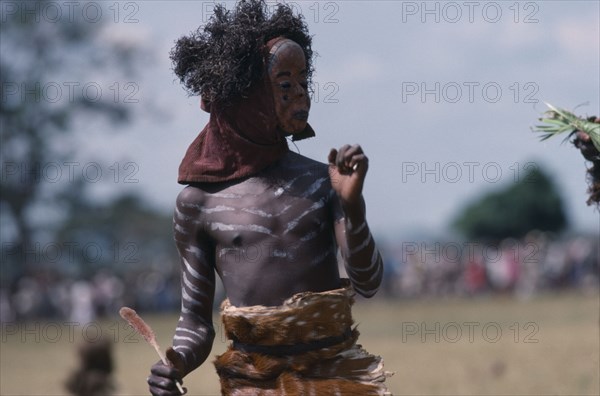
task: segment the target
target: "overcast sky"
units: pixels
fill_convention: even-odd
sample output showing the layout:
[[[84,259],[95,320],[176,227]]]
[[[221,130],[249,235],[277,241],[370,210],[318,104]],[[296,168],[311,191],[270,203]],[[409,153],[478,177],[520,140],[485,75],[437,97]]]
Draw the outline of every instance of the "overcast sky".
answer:
[[[577,230],[599,232],[599,212],[586,205],[585,161],[570,144],[561,144],[560,137],[542,142],[529,130],[544,109],[544,101],[570,109],[587,102],[575,111],[582,115],[599,115],[599,1],[561,1],[509,2],[301,1],[289,2],[306,17],[316,53],[315,95],[309,120],[318,137],[297,143],[299,153],[325,162],[329,148],[359,142],[371,160],[365,190],[370,224],[378,232],[447,234],[450,221],[469,201],[521,179],[530,166],[540,166],[551,172],[563,193],[567,211]],[[134,93],[140,107],[153,101],[166,116],[146,117],[128,126],[124,132],[99,139],[88,134],[80,140],[82,159],[102,156],[107,165],[130,157],[137,164],[135,185],[112,184],[111,188],[136,188],[159,207],[170,211],[180,187],[176,182],[177,168],[186,149],[209,118],[200,110],[198,97],[188,97],[173,75],[168,54],[175,40],[202,25],[210,15],[211,2],[191,1],[139,1],[119,4],[118,18],[111,14],[107,38],[151,48],[152,58],[144,65],[144,77],[135,81],[140,90]]]

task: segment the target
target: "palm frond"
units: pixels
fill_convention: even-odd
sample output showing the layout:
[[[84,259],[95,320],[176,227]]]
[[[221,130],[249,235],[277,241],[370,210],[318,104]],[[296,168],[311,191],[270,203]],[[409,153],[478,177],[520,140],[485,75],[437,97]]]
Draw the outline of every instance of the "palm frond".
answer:
[[[540,138],[542,141],[559,134],[570,132],[565,140],[575,132],[581,131],[589,135],[594,146],[600,151],[600,124],[592,122],[578,116],[567,110],[545,103],[550,110],[546,111],[543,117],[539,119],[543,124],[535,126],[531,131],[542,133]]]

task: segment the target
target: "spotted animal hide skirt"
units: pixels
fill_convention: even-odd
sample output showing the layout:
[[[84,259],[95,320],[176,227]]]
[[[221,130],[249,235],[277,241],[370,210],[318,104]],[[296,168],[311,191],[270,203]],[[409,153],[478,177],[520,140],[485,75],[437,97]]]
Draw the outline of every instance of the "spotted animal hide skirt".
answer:
[[[214,363],[219,376],[223,395],[258,395],[262,396],[281,395],[354,395],[358,396],[379,395],[390,395],[383,381],[392,374],[384,371],[381,357],[369,354],[356,343],[359,335],[356,327],[352,328],[351,306],[354,302],[354,293],[346,279],[343,288],[319,293],[307,292],[296,294],[284,302],[281,306],[271,307],[262,306],[234,307],[226,299],[222,305],[222,319],[226,336],[233,341],[225,353],[217,357]]]

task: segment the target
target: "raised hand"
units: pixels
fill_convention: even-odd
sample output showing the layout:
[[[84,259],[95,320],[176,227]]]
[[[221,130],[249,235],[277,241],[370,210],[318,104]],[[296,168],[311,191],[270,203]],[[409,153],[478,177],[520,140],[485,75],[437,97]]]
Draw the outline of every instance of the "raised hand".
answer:
[[[329,168],[329,174],[332,186],[341,200],[343,204],[350,205],[360,204],[362,201],[362,191],[368,167],[368,159],[359,145],[344,145],[338,150],[332,148],[328,156]]]

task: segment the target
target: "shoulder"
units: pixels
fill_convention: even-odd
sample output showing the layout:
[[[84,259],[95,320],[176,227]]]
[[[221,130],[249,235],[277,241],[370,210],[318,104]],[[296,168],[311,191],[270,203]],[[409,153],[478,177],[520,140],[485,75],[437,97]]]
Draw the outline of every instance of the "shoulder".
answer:
[[[187,185],[178,195],[176,201],[176,211],[180,213],[184,213],[190,215],[198,214],[202,212],[202,209],[206,204],[209,194],[202,188],[198,186],[192,185]]]
[[[298,180],[296,186],[302,189],[304,194],[309,194],[324,200],[330,203],[335,203],[337,196],[331,184],[329,172],[329,165],[301,155],[295,152],[288,156],[289,166],[293,168],[293,180]]]
[[[293,152],[290,152],[287,156],[288,165],[296,170],[296,172],[300,172],[304,173],[309,172],[312,174],[319,176],[323,176],[328,175],[328,165],[324,163],[315,160]]]
[[[199,205],[203,204],[206,198],[206,193],[203,189],[193,185],[188,185],[178,194],[176,202],[178,206],[181,204],[194,204]]]

